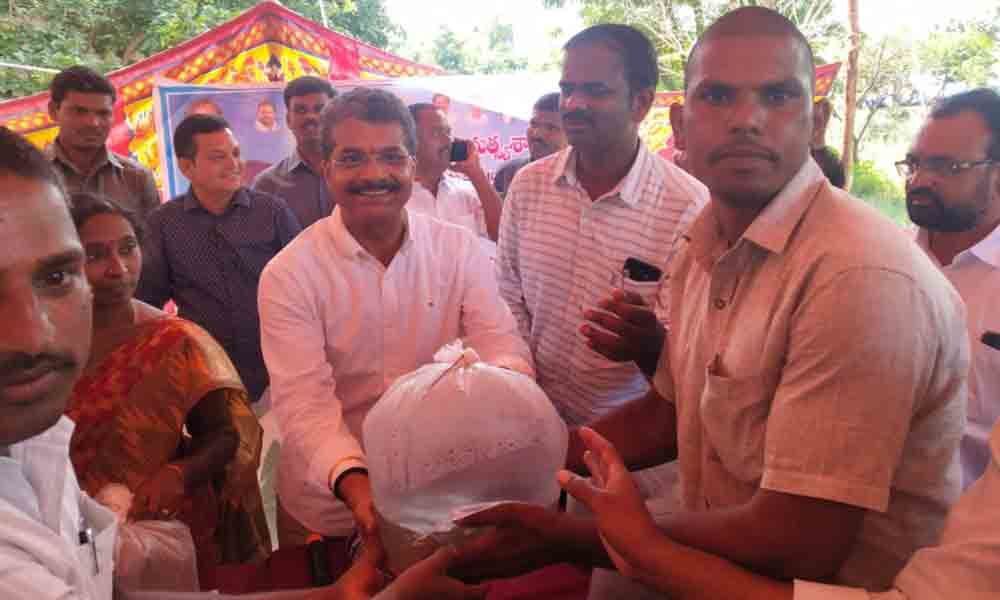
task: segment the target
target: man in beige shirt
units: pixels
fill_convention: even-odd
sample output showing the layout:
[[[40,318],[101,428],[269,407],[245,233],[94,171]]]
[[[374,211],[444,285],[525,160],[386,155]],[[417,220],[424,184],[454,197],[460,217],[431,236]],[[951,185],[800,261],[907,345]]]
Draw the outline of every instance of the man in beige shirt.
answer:
[[[727,13],[702,36],[687,61],[685,102],[671,111],[678,147],[685,151],[691,172],[709,187],[711,198],[673,260],[669,298],[671,331],[655,379],[655,390],[594,425],[620,449],[630,467],[679,458],[681,509],[657,523],[671,539],[778,577],[828,580],[883,591],[914,551],[937,540],[947,509],[959,493],[958,444],[962,432],[969,352],[960,298],[925,255],[898,228],[869,207],[832,187],[809,156],[809,141],[816,118],[812,108],[814,62],[807,42],[794,25],[774,11],[752,6]],[[472,519],[466,524],[500,523],[527,526],[553,557],[567,558],[554,549],[572,543],[576,559],[595,555],[594,525],[566,515],[542,518],[519,506]],[[614,301],[606,305],[616,316],[599,323],[611,332],[631,318],[629,306]],[[582,468],[580,447],[574,443],[570,463]]]
[[[57,138],[47,149],[47,155],[61,174],[70,192],[84,191],[99,194],[136,213],[142,223],[160,201],[153,174],[137,162],[109,151],[106,145],[111,129],[116,92],[114,86],[104,77],[87,67],[73,66],[57,74],[50,84],[49,115],[60,128]]]

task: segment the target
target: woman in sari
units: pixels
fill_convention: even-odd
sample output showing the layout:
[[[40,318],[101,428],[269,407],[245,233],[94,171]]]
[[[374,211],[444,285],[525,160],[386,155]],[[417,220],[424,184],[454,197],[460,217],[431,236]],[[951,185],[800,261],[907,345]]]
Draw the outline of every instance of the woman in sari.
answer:
[[[215,565],[263,560],[271,548],[256,473],[260,457],[261,429],[249,407],[247,393],[227,355],[209,334],[195,324],[166,313],[132,298],[141,272],[140,231],[132,215],[111,202],[88,194],[73,194],[73,215],[86,255],[85,271],[93,291],[93,344],[87,368],[75,388],[66,414],[77,423],[69,452],[82,488],[93,497],[110,484],[124,484],[134,495],[128,518],[136,520],[177,519],[188,525],[194,539],[202,588],[211,589]]]

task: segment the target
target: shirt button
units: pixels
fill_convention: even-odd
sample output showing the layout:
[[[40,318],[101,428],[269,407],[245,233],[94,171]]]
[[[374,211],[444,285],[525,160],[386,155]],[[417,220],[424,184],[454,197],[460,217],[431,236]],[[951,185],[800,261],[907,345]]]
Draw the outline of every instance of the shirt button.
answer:
[[[714,305],[716,309],[721,310],[725,308],[727,304],[726,300],[722,298],[716,298],[714,302]]]

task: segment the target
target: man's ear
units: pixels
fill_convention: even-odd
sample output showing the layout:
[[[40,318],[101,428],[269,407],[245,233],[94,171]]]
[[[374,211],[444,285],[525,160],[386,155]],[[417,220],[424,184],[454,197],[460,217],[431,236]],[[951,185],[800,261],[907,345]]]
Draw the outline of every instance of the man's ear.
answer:
[[[632,98],[632,104],[633,118],[637,124],[641,123],[646,117],[651,109],[655,100],[655,88],[645,88],[635,93]]]
[[[672,134],[674,142],[674,147],[682,151],[686,150],[686,144],[684,132],[683,109],[683,104],[676,102],[671,105],[669,114],[672,130]]]
[[[49,115],[52,121],[58,123],[57,115],[58,113],[58,104],[51,100],[50,99],[47,106]]]
[[[194,159],[179,157],[178,162],[178,166],[182,174],[189,180],[192,179],[190,175],[193,169],[194,165]]]
[[[823,98],[813,104],[813,131],[809,146],[814,149],[826,146],[825,139],[825,135],[826,131],[832,111],[832,106],[827,98]]]

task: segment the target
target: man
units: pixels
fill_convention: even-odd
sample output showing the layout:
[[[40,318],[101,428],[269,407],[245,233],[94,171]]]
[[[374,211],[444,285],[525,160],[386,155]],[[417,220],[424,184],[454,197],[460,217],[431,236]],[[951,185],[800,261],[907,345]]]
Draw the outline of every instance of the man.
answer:
[[[809,156],[814,70],[810,46],[791,22],[770,9],[747,7],[728,13],[707,29],[690,53],[685,72],[685,103],[670,112],[676,138],[692,171],[711,190],[711,201],[690,229],[674,261],[668,305],[671,327],[654,383],[656,389],[595,424],[632,466],[679,458],[681,509],[660,519],[658,526],[673,540],[777,577],[828,580],[884,591],[913,551],[934,542],[960,486],[956,452],[964,418],[968,347],[960,298],[930,261],[887,218],[830,185]],[[627,335],[633,304],[615,301],[598,320],[609,333],[593,338],[599,344],[612,344],[616,335]],[[587,539],[594,534],[565,517],[547,522],[540,536],[543,540]],[[522,509],[508,510],[519,515],[482,515],[468,524],[500,520],[524,524]],[[570,464],[582,469],[581,436],[575,436]]]
[[[260,301],[264,355],[272,380],[271,399],[284,438],[277,491],[283,508],[310,531],[343,537],[356,526],[374,543],[375,518],[359,430],[367,411],[396,378],[432,361],[434,353],[444,344],[460,337],[486,361],[531,373],[531,355],[518,335],[512,315],[498,293],[488,258],[471,232],[404,208],[413,190],[417,139],[411,114],[397,97],[378,89],[358,88],[334,100],[322,113],[323,177],[338,202],[333,214],[303,233],[267,266],[261,280]],[[278,525],[283,544],[293,532]]]
[[[1000,331],[1000,165],[1000,96],[993,90],[982,88],[943,99],[935,106],[904,160],[896,164],[906,180],[906,204],[910,220],[918,226],[917,241],[954,286],[965,302],[969,337],[972,348],[972,367],[970,372],[966,430],[961,445],[963,485],[968,486],[981,476],[990,459],[989,432],[1000,415],[1000,354],[978,342],[986,330]]]
[[[322,151],[319,130],[319,117],[323,108],[337,94],[328,80],[310,76],[305,76],[294,80],[285,87],[284,96],[287,123],[296,140],[296,149],[291,155],[259,174],[251,186],[254,190],[269,193],[282,198],[295,214],[303,228],[308,228],[314,222],[327,216],[332,212],[335,201],[330,196],[322,179]]]
[[[551,93],[542,96],[535,102],[529,126],[526,132],[527,136],[529,152],[528,157],[515,158],[502,165],[494,177],[494,186],[500,195],[504,198],[515,174],[525,165],[538,160],[563,149],[567,143],[562,128],[559,112],[559,93]]]
[[[114,515],[81,492],[67,451],[74,424],[62,416],[71,392],[88,359],[91,339],[91,292],[83,271],[84,253],[66,205],[66,197],[54,169],[37,149],[6,128],[0,128],[0,235],[11,242],[9,251],[0,254],[0,311],[11,320],[0,332],[0,520],[0,598],[76,598],[82,600],[111,600],[117,527]],[[480,597],[483,590],[464,586],[444,575],[455,553],[442,551],[411,569],[376,598],[387,600],[449,599]],[[312,600],[369,597],[380,585],[369,553],[332,587],[302,592],[294,597]],[[142,595],[148,600],[169,600],[171,593]],[[115,589],[127,599],[130,594]]]
[[[297,219],[280,198],[240,187],[242,168],[239,144],[225,119],[210,115],[190,115],[179,124],[174,134],[174,146],[180,169],[191,183],[188,192],[163,205],[150,216],[143,244],[144,265],[136,297],[159,308],[171,299],[177,304],[180,315],[202,325],[223,347],[236,367],[253,401],[258,400],[269,382],[261,353],[257,301],[257,284],[264,267],[300,230]]]
[[[496,241],[501,209],[500,197],[491,184],[479,161],[478,150],[474,144],[467,142],[468,154],[467,159],[452,163],[451,158],[451,148],[454,140],[446,113],[432,104],[418,103],[408,107],[416,124],[417,137],[415,186],[407,208],[411,212],[419,212],[466,228],[482,238]],[[466,176],[468,181],[448,173],[449,168]]]
[[[276,118],[276,106],[269,100],[263,100],[258,103],[256,112],[255,125],[256,131],[263,133],[272,133],[278,131],[279,127]]]
[[[63,177],[70,192],[85,191],[101,194],[136,213],[142,223],[146,221],[147,215],[161,203],[153,174],[137,162],[111,152],[107,147],[107,140],[112,127],[116,89],[107,79],[87,67],[74,66],[57,73],[50,85],[50,99],[48,107],[51,119],[59,126],[59,132],[55,140],[47,149],[48,156]]]
[[[641,32],[623,25],[596,25],[577,34],[566,43],[560,84],[562,125],[570,147],[524,167],[506,194],[497,264],[500,289],[518,321],[520,331],[533,351],[540,384],[564,418],[572,425],[589,423],[649,389],[648,382],[634,362],[616,363],[594,352],[579,331],[584,314],[613,289],[622,287],[641,294],[651,306],[667,269],[673,245],[707,199],[704,186],[672,164],[650,153],[638,137],[638,127],[653,103],[658,73],[654,48]],[[647,276],[622,277],[629,262],[649,267]]]

